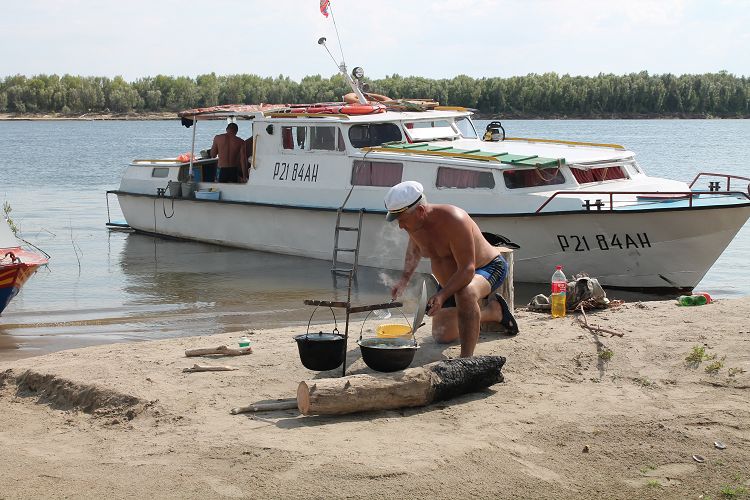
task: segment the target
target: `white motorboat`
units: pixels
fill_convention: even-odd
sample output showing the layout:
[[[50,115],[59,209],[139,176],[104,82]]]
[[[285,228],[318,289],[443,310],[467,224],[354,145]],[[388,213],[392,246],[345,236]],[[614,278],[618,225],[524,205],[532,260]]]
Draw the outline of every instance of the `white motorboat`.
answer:
[[[584,272],[609,287],[648,290],[689,290],[695,287],[750,217],[749,178],[702,172],[691,184],[648,176],[630,151],[619,145],[508,137],[495,121],[481,137],[471,121],[472,110],[446,107],[423,101],[362,102],[356,104],[331,103],[303,106],[223,106],[185,111],[178,115],[188,124],[216,118],[252,119],[254,145],[248,183],[213,183],[216,159],[204,158],[135,160],[127,167],[116,195],[128,225],[140,232],[333,261],[391,269],[401,269],[407,237],[395,224],[385,222],[383,199],[389,187],[407,179],[422,182],[429,202],[454,204],[465,209],[484,231],[503,235],[520,246],[514,253],[516,281],[546,283],[556,265],[563,265],[568,275]],[[210,199],[178,196],[192,178],[202,194],[211,189]],[[428,273],[428,261],[419,268]]]

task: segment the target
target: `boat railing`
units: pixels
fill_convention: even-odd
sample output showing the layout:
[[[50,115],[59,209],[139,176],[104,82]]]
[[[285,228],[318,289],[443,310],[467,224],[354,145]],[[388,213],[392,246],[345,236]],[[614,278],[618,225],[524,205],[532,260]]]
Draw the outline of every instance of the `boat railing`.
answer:
[[[688,207],[692,208],[694,200],[700,196],[710,195],[711,197],[722,198],[728,196],[742,196],[750,201],[750,194],[739,191],[715,191],[711,192],[679,191],[665,191],[661,192],[647,191],[579,191],[558,191],[552,194],[534,213],[539,213],[556,198],[567,195],[578,197],[582,202],[582,208],[593,211],[606,210],[613,211],[618,206],[646,206],[663,203],[669,201],[688,200]],[[583,199],[589,195],[599,195],[609,198],[607,203],[598,198],[593,202],[589,199]],[[625,200],[615,200],[615,196],[625,195],[632,198]]]
[[[731,183],[732,179],[742,181],[748,181],[747,188],[748,195],[750,192],[750,178],[736,175],[705,172],[698,173],[688,187],[692,189],[698,180],[703,177],[711,178],[712,177],[724,178],[726,182],[726,190],[731,191]],[[718,192],[720,189],[719,181],[710,181],[708,186],[709,192]]]

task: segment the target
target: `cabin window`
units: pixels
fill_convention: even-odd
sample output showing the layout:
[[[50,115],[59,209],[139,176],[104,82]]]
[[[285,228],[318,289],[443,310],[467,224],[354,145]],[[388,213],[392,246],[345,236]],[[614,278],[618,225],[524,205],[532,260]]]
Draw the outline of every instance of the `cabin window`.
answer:
[[[328,126],[327,127],[317,126],[312,126],[310,129],[310,148],[313,150],[323,150],[332,151],[336,149],[336,128]]]
[[[373,161],[367,161],[355,160],[353,163],[351,185],[372,186],[391,187],[401,182],[402,178],[403,167],[402,163],[397,163]]]
[[[351,126],[348,131],[349,139],[353,147],[358,148],[379,146],[386,142],[399,141],[403,140],[401,132],[398,126],[392,123],[382,123],[378,124],[364,124]]]
[[[438,169],[436,186],[439,188],[457,188],[461,189],[470,188],[495,188],[495,181],[492,172],[460,169],[445,167],[439,167]]]
[[[589,169],[571,168],[572,173],[579,184],[583,184],[606,181],[610,180],[623,179],[627,178],[626,174],[621,166],[610,166],[601,168]]]
[[[345,151],[345,146],[343,136],[341,132],[337,127],[327,126],[312,126],[310,129],[310,149],[313,150],[338,151]]]
[[[504,183],[507,188],[512,189],[527,188],[541,186],[562,184],[566,182],[562,173],[558,167],[552,168],[539,168],[529,169],[507,170],[503,172]]]
[[[164,178],[168,177],[169,173],[169,168],[159,167],[157,167],[152,169],[152,177],[159,178]]]
[[[300,126],[284,126],[282,129],[282,145],[284,150],[294,150],[301,151],[306,149],[306,139],[307,135],[306,131],[306,127]]]

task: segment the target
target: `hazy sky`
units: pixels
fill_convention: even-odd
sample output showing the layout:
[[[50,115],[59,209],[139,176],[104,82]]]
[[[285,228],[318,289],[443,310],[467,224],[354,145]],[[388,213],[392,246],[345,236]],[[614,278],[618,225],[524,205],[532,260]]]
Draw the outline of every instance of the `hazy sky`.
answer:
[[[359,0],[332,0],[332,8],[349,67],[360,65],[372,79],[394,74],[441,78],[464,74],[474,77],[509,76],[548,72],[593,75],[603,72],[621,74],[646,70],[652,73],[699,73],[726,70],[737,75],[750,75],[750,0],[431,0],[383,0],[366,2]],[[2,7],[3,27],[0,31],[0,76],[47,73],[107,76],[122,75],[128,82],[143,76],[252,73],[264,76],[285,75],[297,80],[306,75],[331,76],[336,70],[333,61],[315,41],[325,35],[336,60],[340,59],[333,23],[319,12],[319,0],[213,0],[209,1],[181,0],[4,0]]]

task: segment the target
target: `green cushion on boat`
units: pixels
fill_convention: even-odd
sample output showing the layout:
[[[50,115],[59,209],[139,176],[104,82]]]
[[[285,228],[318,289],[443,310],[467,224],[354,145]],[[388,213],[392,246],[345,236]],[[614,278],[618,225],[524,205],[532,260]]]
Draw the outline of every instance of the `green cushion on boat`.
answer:
[[[536,155],[522,155],[512,154],[503,155],[501,158],[502,163],[513,163],[519,161],[526,160],[539,157]]]
[[[561,160],[550,158],[536,157],[534,158],[514,161],[510,162],[514,165],[525,166],[536,166],[540,167],[549,166],[556,166],[559,162],[564,163],[564,159],[559,159]]]

